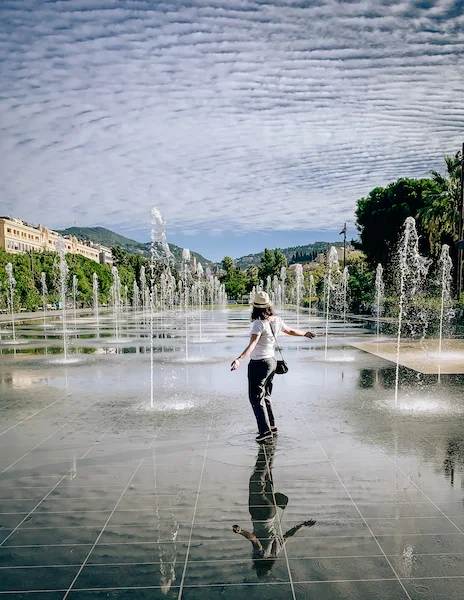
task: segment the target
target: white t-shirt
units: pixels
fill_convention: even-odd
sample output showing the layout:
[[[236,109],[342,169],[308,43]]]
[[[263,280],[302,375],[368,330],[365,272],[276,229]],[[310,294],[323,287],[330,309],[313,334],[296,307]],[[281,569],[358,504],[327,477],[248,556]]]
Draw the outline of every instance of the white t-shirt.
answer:
[[[256,360],[274,357],[275,345],[275,341],[284,329],[289,329],[280,317],[275,316],[265,320],[257,319],[252,323],[251,334],[256,334],[260,336],[256,345],[250,356],[251,360]],[[275,335],[275,339],[272,331],[273,330]],[[271,322],[272,324],[272,329],[271,331]]]

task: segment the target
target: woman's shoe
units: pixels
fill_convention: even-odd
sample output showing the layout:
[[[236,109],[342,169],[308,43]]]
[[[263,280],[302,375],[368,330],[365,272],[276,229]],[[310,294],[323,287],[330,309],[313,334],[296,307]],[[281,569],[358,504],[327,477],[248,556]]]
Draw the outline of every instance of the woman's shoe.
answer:
[[[271,431],[267,431],[262,434],[258,434],[255,439],[259,443],[269,440],[272,440],[273,436],[272,432]]]
[[[271,430],[270,428],[272,434],[276,435],[278,432],[278,430],[276,426],[272,427],[271,426]]]

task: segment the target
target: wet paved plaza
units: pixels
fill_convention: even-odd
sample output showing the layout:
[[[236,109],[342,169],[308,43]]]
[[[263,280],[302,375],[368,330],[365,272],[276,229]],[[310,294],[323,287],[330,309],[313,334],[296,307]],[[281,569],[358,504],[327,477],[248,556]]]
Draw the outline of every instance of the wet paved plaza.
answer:
[[[247,344],[248,311],[204,311],[200,337],[198,315],[190,325],[187,361],[182,316],[167,315],[157,323],[154,362],[154,406],[150,406],[150,358],[139,320],[132,318],[122,326],[122,339],[115,342],[103,327],[97,339],[91,317],[70,321],[70,361],[63,365],[59,332],[50,322],[46,341],[39,322],[18,323],[16,353],[3,332],[0,361],[0,598],[71,599],[219,598],[224,599],[419,600],[463,598],[464,574],[464,375],[429,375],[401,368],[398,404],[394,406],[395,365],[350,345],[372,337],[361,327],[333,323],[326,361],[323,338],[282,340],[290,373],[275,378],[274,403],[279,434],[273,442],[260,446],[254,440],[256,426],[246,393],[246,367],[231,374],[229,364]],[[249,491],[263,481],[275,503],[275,529],[282,546],[274,562],[253,555],[252,543],[232,530],[234,525],[253,532],[252,515],[257,515],[267,499]],[[322,333],[324,324],[313,319],[313,328]],[[288,315],[287,321],[296,326],[296,315]]]

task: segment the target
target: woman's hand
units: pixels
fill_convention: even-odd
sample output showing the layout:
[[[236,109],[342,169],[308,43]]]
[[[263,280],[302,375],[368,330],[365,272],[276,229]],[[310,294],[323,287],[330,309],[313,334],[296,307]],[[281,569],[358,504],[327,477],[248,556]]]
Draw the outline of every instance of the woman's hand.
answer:
[[[304,336],[311,339],[312,338],[316,337],[316,334],[310,331],[309,331],[305,333]]]
[[[240,534],[241,532],[241,527],[238,525],[233,525],[232,530],[233,528],[234,533]]]
[[[235,359],[231,364],[231,371],[237,370],[239,368],[240,364],[240,363],[239,359]]]

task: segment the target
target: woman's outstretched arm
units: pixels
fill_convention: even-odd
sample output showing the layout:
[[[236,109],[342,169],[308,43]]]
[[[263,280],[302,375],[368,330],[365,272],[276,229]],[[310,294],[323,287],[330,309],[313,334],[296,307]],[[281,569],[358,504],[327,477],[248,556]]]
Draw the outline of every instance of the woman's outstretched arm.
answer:
[[[255,347],[259,339],[260,334],[250,334],[250,341],[248,345],[244,351],[231,363],[231,371],[238,369],[241,360],[243,360],[249,356]]]
[[[303,331],[287,327],[288,328],[282,329],[282,332],[288,335],[292,336],[301,337],[313,338],[317,335],[316,334],[310,331],[304,332]]]
[[[232,528],[235,534],[236,533],[240,535],[241,535],[247,539],[252,542],[254,548],[258,550],[262,550],[262,546],[260,542],[256,537],[255,535],[245,530],[241,529],[241,527],[235,524]]]
[[[311,527],[315,525],[316,521],[312,519],[309,520],[304,522],[298,525],[287,531],[284,535],[284,539],[287,539],[291,537],[300,530],[306,527]]]

